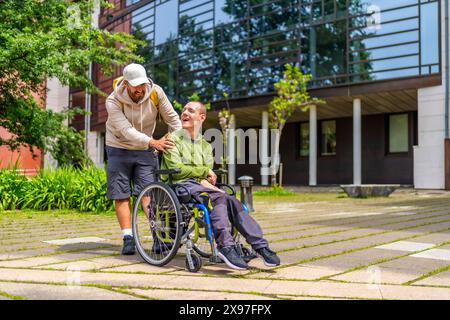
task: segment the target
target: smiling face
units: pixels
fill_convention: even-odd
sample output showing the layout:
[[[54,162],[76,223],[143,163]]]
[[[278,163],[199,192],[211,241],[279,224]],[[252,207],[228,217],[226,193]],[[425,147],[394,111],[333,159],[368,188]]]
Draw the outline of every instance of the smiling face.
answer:
[[[142,84],[137,86],[132,86],[127,82],[125,82],[126,87],[129,95],[131,99],[135,102],[137,102],[141,100],[144,96],[145,94],[146,84]]]
[[[183,129],[192,130],[197,127],[201,127],[201,123],[202,124],[206,118],[206,112],[204,107],[202,103],[198,102],[190,102],[184,106],[181,116],[182,127]]]

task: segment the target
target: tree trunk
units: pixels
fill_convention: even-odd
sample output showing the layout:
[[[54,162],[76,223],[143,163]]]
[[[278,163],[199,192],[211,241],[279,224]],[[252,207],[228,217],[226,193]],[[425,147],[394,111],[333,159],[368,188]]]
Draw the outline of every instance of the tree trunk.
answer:
[[[280,160],[278,159],[280,142],[281,138],[282,128],[277,129],[279,130],[278,134],[276,135],[274,152],[272,156],[271,178],[271,186],[273,187],[276,185],[277,181],[276,176],[277,178],[277,173],[279,165]]]

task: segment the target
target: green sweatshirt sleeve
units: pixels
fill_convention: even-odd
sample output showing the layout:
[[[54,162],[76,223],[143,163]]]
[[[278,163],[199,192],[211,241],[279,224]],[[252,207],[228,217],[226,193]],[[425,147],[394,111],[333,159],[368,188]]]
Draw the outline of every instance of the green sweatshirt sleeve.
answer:
[[[171,149],[164,153],[163,158],[161,164],[161,169],[179,169],[182,171],[178,174],[172,174],[174,181],[179,181],[191,178],[198,179],[206,178],[209,171],[211,167],[205,166],[197,166],[187,165],[183,163],[180,152],[177,145]],[[165,176],[160,177],[165,181],[169,178]]]
[[[208,168],[212,170],[214,165],[214,159],[211,145],[209,143],[205,142],[204,147],[204,161]]]

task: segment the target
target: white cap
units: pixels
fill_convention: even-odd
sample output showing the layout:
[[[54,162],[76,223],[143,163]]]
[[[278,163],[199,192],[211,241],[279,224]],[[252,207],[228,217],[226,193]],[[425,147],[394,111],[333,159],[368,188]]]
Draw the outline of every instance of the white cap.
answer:
[[[123,79],[128,81],[128,84],[129,82],[131,86],[137,86],[146,83],[150,83],[149,79],[147,77],[145,68],[142,65],[133,63],[126,66],[123,71]]]

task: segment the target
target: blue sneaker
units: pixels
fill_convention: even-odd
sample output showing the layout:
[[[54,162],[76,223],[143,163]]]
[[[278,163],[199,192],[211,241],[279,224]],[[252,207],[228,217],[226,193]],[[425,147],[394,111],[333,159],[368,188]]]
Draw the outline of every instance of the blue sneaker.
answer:
[[[248,269],[248,265],[238,253],[235,246],[234,245],[230,246],[224,247],[219,250],[218,251],[218,256],[231,268],[238,270],[244,270]]]
[[[125,235],[123,239],[123,244],[122,255],[131,255],[135,254],[135,242],[134,237],[129,235]]]

